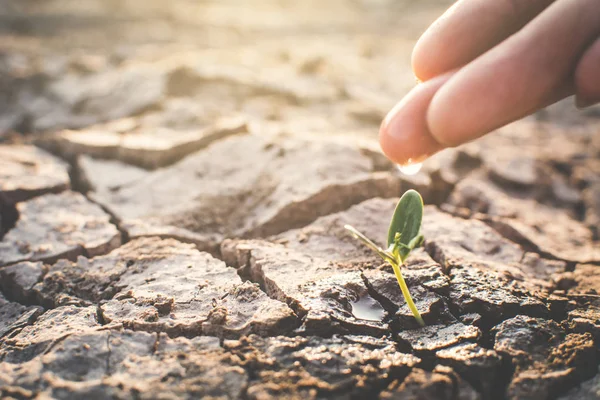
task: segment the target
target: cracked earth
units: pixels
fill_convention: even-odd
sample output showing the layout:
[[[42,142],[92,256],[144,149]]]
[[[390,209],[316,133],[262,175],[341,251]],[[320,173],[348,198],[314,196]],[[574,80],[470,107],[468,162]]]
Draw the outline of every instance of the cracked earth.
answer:
[[[415,84],[410,69],[410,51],[419,34],[448,6],[447,0],[292,2],[261,0],[249,5],[239,1],[49,1],[0,2],[0,123],[0,397],[8,399],[275,399],[569,399],[600,399],[600,110],[576,111],[565,101],[475,142],[437,154],[415,176],[403,176],[378,150],[376,131],[387,110]],[[381,244],[398,197],[410,187],[421,191],[426,204],[423,226],[424,246],[413,253],[404,268],[405,279],[427,327],[418,327],[404,301],[392,270],[342,228],[349,223]]]

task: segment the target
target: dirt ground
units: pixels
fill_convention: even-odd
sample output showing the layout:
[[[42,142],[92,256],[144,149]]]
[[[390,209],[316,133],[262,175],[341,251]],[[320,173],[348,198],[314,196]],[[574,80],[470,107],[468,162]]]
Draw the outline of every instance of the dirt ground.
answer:
[[[577,112],[568,99],[473,143],[435,155],[414,177],[401,174],[377,149],[377,129],[386,112],[416,83],[410,69],[410,51],[421,33],[451,2],[439,0],[255,0],[251,2],[228,0],[0,0],[0,398],[5,399],[312,399],[600,399],[600,107]],[[391,269],[343,230],[349,223],[382,244],[398,197],[409,188],[419,189],[425,200],[424,247],[412,254],[403,272],[426,326],[420,329],[404,302]]]

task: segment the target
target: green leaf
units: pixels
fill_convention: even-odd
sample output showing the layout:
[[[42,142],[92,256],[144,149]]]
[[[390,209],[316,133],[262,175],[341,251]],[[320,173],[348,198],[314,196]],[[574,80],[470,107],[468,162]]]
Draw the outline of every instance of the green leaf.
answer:
[[[412,240],[409,244],[408,247],[412,250],[416,248],[421,247],[424,241],[424,236],[421,234],[420,234]]]
[[[388,236],[387,243],[388,247],[394,244],[395,235],[400,234],[398,248],[400,258],[402,262],[407,258],[411,250],[410,244],[415,238],[419,236],[423,213],[423,202],[422,198],[418,192],[411,189],[404,193],[395,209],[388,232]],[[413,242],[413,246],[417,243]]]

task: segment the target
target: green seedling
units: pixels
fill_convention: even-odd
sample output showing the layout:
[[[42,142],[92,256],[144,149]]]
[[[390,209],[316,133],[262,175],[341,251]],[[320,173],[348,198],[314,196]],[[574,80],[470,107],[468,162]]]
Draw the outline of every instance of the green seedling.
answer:
[[[372,241],[350,225],[345,225],[345,228],[350,231],[353,236],[358,239],[375,252],[385,261],[391,264],[404,297],[417,322],[423,327],[425,324],[414,303],[400,269],[404,264],[410,253],[414,249],[422,245],[424,237],[420,233],[423,214],[423,201],[421,195],[414,190],[408,190],[401,198],[395,209],[388,231],[387,244],[387,249],[383,249],[378,246]]]

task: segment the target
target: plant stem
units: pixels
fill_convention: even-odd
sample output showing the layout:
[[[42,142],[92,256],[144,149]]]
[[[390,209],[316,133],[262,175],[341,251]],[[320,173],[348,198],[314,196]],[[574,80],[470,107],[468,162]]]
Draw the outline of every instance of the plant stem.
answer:
[[[405,281],[402,275],[400,270],[400,266],[396,263],[390,263],[392,266],[396,277],[404,297],[410,310],[417,321],[421,326],[425,326],[425,324],[413,301]]]

